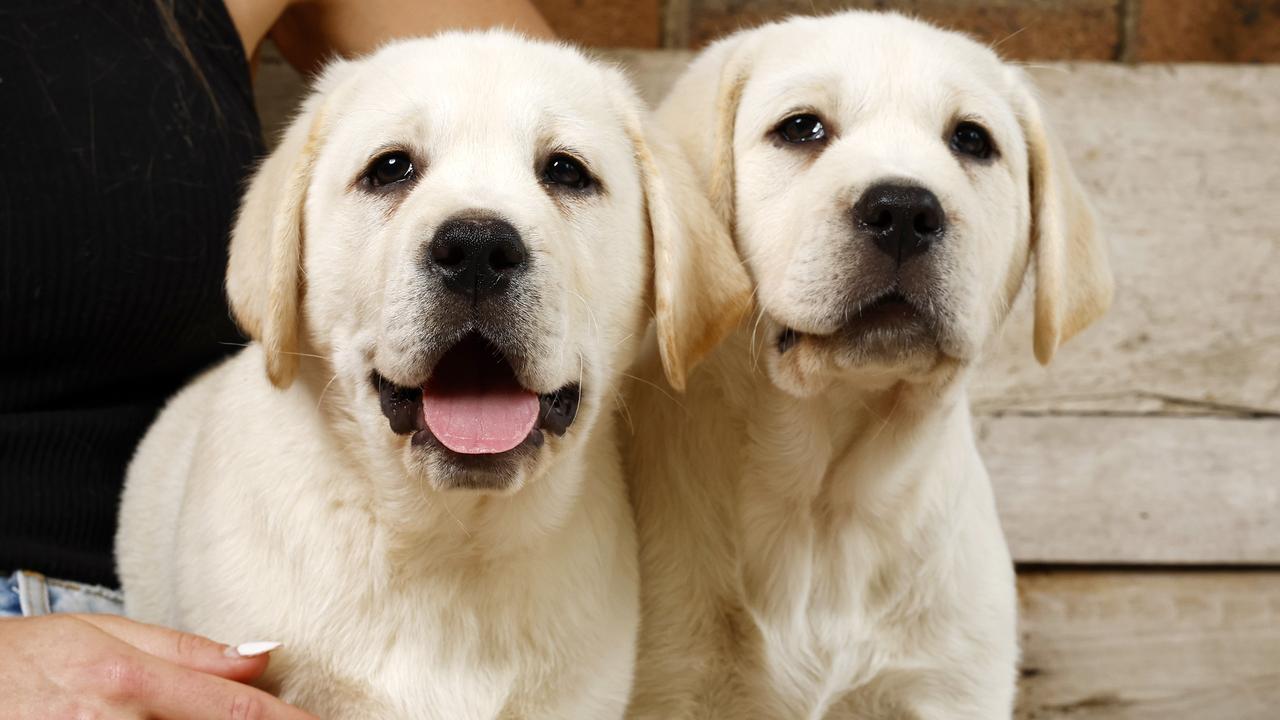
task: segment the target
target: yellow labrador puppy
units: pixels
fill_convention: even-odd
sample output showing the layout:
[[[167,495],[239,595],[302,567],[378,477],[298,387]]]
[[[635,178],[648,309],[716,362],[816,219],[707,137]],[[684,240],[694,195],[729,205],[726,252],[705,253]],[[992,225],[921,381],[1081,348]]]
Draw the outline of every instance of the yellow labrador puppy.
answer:
[[[331,718],[606,718],[622,716],[631,684],[638,608],[634,529],[616,446],[613,413],[622,372],[631,363],[654,305],[673,376],[681,378],[720,329],[702,322],[744,302],[747,278],[715,271],[740,267],[729,240],[676,149],[651,135],[639,102],[622,75],[564,47],[492,32],[395,43],[365,59],[329,66],[282,142],[252,180],[233,234],[227,284],[233,311],[256,342],[179,393],[149,432],[129,469],[116,552],[130,615],[228,640],[283,640],[264,684],[290,701]],[[698,259],[677,269],[669,259]]]
[[[1051,140],[1026,76],[967,38],[892,14],[853,13],[796,19],[728,37],[698,57],[658,112],[679,138],[727,223],[756,286],[758,313],[709,358],[681,400],[640,384],[631,405],[636,428],[630,463],[641,545],[643,614],[633,718],[863,718],[1009,718],[1014,690],[1016,657],[1014,576],[983,464],[975,448],[965,380],[996,332],[1031,266],[1035,268],[1035,352],[1042,362],[1108,307],[1112,283],[1104,246],[1095,233],[1093,216],[1061,150]],[[660,384],[656,363],[645,375]]]

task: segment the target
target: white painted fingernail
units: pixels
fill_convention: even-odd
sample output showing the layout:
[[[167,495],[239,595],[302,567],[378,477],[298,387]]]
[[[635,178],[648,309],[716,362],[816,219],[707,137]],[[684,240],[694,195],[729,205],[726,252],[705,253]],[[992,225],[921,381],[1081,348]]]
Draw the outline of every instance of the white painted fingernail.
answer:
[[[256,657],[273,651],[283,646],[281,642],[271,641],[257,641],[243,643],[236,646],[228,646],[225,651],[226,656],[233,658],[247,658]]]

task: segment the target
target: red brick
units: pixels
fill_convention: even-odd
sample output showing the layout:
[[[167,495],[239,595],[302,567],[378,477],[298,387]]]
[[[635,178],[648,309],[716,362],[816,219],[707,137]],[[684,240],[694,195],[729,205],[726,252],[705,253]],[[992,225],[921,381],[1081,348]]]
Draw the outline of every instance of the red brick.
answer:
[[[700,47],[726,33],[792,14],[810,14],[857,8],[901,11],[971,35],[981,42],[996,45],[1003,56],[1013,59],[1068,59],[1111,60],[1119,58],[1121,43],[1121,0],[690,0],[688,38],[692,47]]]
[[[1280,62],[1280,0],[1132,0],[1135,4],[1129,59],[1147,62],[1221,61],[1226,62]]]
[[[662,0],[532,0],[560,37],[589,46],[651,48],[660,46]]]

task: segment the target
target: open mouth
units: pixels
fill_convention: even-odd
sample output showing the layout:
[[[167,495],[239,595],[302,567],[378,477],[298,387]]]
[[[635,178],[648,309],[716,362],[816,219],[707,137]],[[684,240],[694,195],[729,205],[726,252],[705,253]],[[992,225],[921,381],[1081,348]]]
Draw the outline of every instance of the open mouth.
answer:
[[[398,386],[375,371],[370,378],[379,394],[381,409],[395,434],[411,434],[414,446],[434,441],[453,453],[465,456],[493,456],[509,452],[521,446],[540,447],[545,440],[544,432],[562,436],[575,421],[581,390],[575,382],[550,393],[538,394],[521,386],[512,367],[500,350],[478,333],[470,333],[458,342],[440,358],[426,383],[419,387]]]
[[[899,291],[894,290],[858,308],[856,313],[850,315],[844,327],[829,336],[813,336],[786,326],[779,333],[776,343],[779,354],[785,354],[807,337],[826,337],[839,336],[851,342],[874,336],[885,336],[900,333],[913,336],[921,334],[926,328],[925,318],[912,302]]]

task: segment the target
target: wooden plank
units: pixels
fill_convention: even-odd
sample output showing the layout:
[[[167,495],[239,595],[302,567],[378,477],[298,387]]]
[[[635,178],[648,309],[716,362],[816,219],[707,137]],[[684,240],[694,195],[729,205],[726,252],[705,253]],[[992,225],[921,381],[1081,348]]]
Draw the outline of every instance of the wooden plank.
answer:
[[[1063,408],[1086,403],[1091,409],[1149,412],[1151,407],[1274,413],[1280,410],[1280,202],[1280,67],[1064,65],[1033,71],[1051,118],[1099,212],[1103,229],[1110,239],[1118,286],[1115,304],[1105,320],[1068,345],[1047,371],[1037,366],[1030,353],[1031,320],[1026,297],[1020,302],[973,395],[981,408]]]
[[[642,98],[652,105],[657,105],[696,53],[688,50],[674,50],[652,51],[628,49],[613,49],[599,53],[605,58],[624,67],[635,84]]]
[[[1280,420],[1247,420],[1216,418],[1012,417],[978,417],[975,430],[992,479],[1005,533],[1016,561],[1039,563],[1280,563]]]
[[[1020,720],[1208,720],[1273,720],[1280,715],[1280,573],[1186,572],[1182,573],[1036,572],[1020,574],[1019,581],[1023,666],[1016,717]]]

